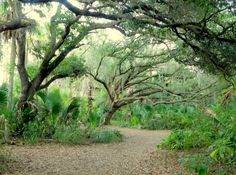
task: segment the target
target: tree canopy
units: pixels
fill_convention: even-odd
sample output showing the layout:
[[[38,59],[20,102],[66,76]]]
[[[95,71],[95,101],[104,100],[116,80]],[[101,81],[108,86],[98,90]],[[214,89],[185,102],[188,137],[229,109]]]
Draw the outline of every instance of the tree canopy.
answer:
[[[141,0],[137,1],[127,0],[120,0],[98,1],[90,0],[86,1],[38,0],[20,0],[22,3],[41,4],[53,2],[57,2],[63,4],[66,8],[77,16],[91,17],[95,20],[99,18],[115,21],[114,25],[112,26],[126,35],[133,35],[138,33],[150,35],[157,40],[164,40],[179,41],[178,47],[183,49],[188,59],[177,59],[184,63],[198,66],[214,73],[222,73],[226,76],[231,76],[235,74],[235,44],[236,46],[235,29],[236,22],[235,15],[235,2],[231,1],[209,0],[205,1],[185,0],[180,0],[176,1],[172,0]],[[84,4],[84,8],[80,7]]]

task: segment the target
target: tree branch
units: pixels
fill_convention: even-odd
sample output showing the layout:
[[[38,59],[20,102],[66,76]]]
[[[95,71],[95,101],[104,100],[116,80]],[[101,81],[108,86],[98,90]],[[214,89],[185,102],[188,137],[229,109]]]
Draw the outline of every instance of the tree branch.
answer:
[[[4,21],[0,21],[0,33],[8,30],[15,30],[21,28],[27,27],[31,25],[31,23],[29,21],[23,20],[22,19],[20,20]]]
[[[106,82],[101,79],[97,77],[94,76],[96,75],[94,75],[90,72],[88,72],[89,75],[93,77],[93,79],[97,81],[99,83],[103,85],[107,92],[111,101],[112,101],[113,103],[114,99],[108,86]]]
[[[56,75],[50,78],[46,83],[41,85],[37,90],[40,90],[46,88],[53,82],[56,80],[68,77],[74,77],[77,75],[71,74],[73,75],[67,74],[58,74],[60,75]]]
[[[115,20],[122,19],[116,15],[112,15],[99,12],[92,12],[86,9],[87,10],[82,10],[76,7],[71,3],[67,0],[18,0],[21,1],[23,3],[32,3],[30,4],[46,3],[57,2],[62,4],[69,10],[73,13],[78,16],[78,15],[81,16],[86,16],[100,18],[111,20]]]

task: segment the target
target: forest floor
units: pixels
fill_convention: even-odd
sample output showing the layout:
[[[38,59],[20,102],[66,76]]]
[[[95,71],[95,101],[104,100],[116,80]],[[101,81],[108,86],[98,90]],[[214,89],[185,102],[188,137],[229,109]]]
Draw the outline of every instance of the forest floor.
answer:
[[[69,145],[54,143],[42,143],[35,145],[15,145],[10,147],[14,161],[10,166],[10,171],[5,174],[22,175],[90,175],[171,175],[178,174],[181,170],[176,159],[175,154],[169,151],[161,150],[157,150],[156,144],[160,143],[162,139],[166,138],[170,133],[170,131],[153,131],[122,128],[114,128],[119,130],[124,137],[124,141],[119,143],[103,144],[77,145]]]

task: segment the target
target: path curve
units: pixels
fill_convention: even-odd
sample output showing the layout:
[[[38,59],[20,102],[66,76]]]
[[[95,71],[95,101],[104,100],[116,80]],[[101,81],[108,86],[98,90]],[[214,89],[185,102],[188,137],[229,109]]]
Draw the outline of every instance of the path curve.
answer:
[[[30,146],[29,145],[15,146],[11,146],[12,154],[20,163],[21,167],[13,168],[9,174],[20,175],[85,175],[132,175],[145,174],[145,166],[143,171],[140,171],[140,166],[145,164],[145,162],[151,154],[156,151],[156,144],[160,143],[162,139],[166,138],[171,133],[168,131],[152,131],[135,129],[119,128],[114,128],[119,130],[124,136],[124,141],[119,143],[105,144],[79,145],[70,145],[56,144],[54,143]],[[155,172],[150,172],[147,174],[155,174]]]

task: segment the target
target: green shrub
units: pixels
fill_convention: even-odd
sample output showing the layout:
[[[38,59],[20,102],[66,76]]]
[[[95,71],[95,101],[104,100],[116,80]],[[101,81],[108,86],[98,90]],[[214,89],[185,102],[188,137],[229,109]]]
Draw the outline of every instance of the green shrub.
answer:
[[[209,171],[209,167],[212,161],[209,156],[204,155],[200,154],[195,154],[197,155],[190,155],[180,158],[179,160],[181,164],[181,166],[188,170],[189,174],[204,175],[206,175]]]
[[[105,143],[118,142],[122,141],[122,136],[119,131],[111,129],[103,129],[97,128],[99,129],[95,129],[90,132],[90,138],[93,143]]]
[[[86,128],[81,129],[78,125],[73,124],[71,125],[61,125],[56,127],[55,133],[52,138],[59,142],[69,144],[76,144],[95,143],[105,143],[118,142],[122,140],[122,136],[119,131],[111,129],[101,128],[90,128],[84,129]]]
[[[226,106],[222,106],[219,102],[212,107],[215,114],[216,115],[207,117],[202,114],[197,117],[192,118],[191,123],[187,125],[183,128],[172,131],[171,135],[157,147],[180,150],[183,149],[189,149],[193,148],[204,149],[204,155],[201,155],[201,161],[199,157],[193,156],[189,156],[186,160],[184,164],[187,169],[194,169],[194,172],[200,174],[206,174],[209,170],[209,174],[235,174],[236,170],[236,109],[235,107],[236,103],[235,98]],[[210,162],[210,169],[207,170],[206,162],[203,161],[206,160]],[[204,162],[203,164],[200,162]]]
[[[143,125],[142,128],[147,129],[155,130],[162,129],[179,129],[184,128],[191,125],[194,119],[191,117],[186,116],[183,114],[179,116],[175,114],[176,115],[169,114],[167,115],[157,115],[155,118],[144,121],[142,125]]]
[[[212,151],[210,155],[214,160],[218,161],[220,160],[224,162],[228,162],[232,163],[235,162],[236,164],[236,143],[234,143],[229,140],[225,138],[220,138],[222,139],[217,139],[210,147],[210,148]]]
[[[53,136],[54,139],[62,143],[71,144],[83,144],[86,140],[86,135],[85,131],[81,129],[78,125],[71,125],[65,126],[67,125],[56,126],[55,132]]]
[[[23,131],[22,138],[28,143],[33,144],[38,142],[41,137],[41,125],[36,121],[32,121],[34,122],[31,122],[26,125],[25,126],[24,133]]]
[[[188,129],[184,130],[177,130],[173,131],[171,135],[159,145],[158,146],[163,148],[176,149],[184,149],[199,148],[206,147],[210,145],[212,141],[212,133],[210,132],[202,132],[198,130],[195,130]]]

